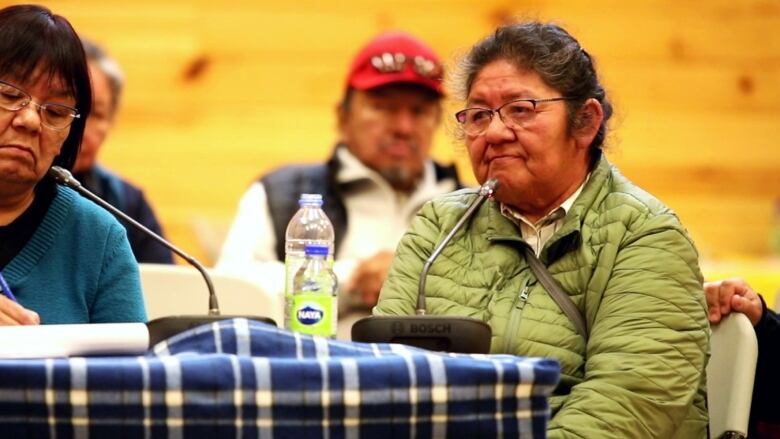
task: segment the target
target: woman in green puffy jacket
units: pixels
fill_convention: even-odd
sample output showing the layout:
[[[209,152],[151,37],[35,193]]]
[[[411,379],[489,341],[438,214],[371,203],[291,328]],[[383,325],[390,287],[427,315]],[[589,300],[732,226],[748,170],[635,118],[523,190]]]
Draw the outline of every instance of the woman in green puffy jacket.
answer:
[[[479,184],[495,177],[501,183],[496,193],[457,234],[429,270],[426,289],[428,314],[466,315],[486,321],[492,328],[491,352],[556,358],[561,364],[561,381],[550,401],[552,417],[548,427],[548,437],[704,438],[707,427],[705,368],[709,351],[709,329],[696,248],[673,211],[623,177],[603,156],[602,148],[612,108],[594,68],[592,58],[571,35],[557,25],[532,22],[504,26],[472,48],[461,62],[454,84],[466,105],[456,116]],[[477,195],[474,190],[464,190],[439,198],[425,205],[398,246],[396,257],[374,313],[380,315],[414,314],[419,276],[426,258],[454,225]],[[526,245],[538,256],[586,320],[587,333],[583,335],[539,283],[522,254]]]

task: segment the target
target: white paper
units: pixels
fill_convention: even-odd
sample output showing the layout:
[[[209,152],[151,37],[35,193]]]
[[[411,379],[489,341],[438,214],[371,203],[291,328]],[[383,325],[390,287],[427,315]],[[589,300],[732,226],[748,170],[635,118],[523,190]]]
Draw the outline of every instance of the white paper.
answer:
[[[100,355],[143,355],[149,347],[149,334],[145,323],[96,323],[90,324],[46,325],[24,326],[0,326],[0,358],[43,358]]]

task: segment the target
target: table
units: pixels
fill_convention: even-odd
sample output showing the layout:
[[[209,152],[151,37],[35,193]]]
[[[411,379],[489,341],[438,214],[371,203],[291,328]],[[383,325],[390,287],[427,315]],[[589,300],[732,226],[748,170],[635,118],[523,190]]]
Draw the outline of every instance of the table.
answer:
[[[354,343],[301,335],[243,319],[233,319],[199,327],[157,344],[143,357],[91,357],[27,360],[0,360],[0,437],[87,437],[108,438],[133,437],[328,437],[333,438],[430,437],[544,437],[549,413],[547,399],[560,378],[556,360],[502,355],[462,355],[437,353],[400,345]]]

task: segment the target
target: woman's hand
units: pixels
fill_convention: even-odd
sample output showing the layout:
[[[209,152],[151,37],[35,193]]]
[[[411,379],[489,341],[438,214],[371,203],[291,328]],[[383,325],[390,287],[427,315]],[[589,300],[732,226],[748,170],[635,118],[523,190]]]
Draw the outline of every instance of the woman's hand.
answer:
[[[0,325],[36,325],[40,324],[40,317],[36,312],[27,309],[16,303],[4,296],[0,296]]]
[[[733,311],[742,313],[746,315],[754,326],[759,322],[763,314],[763,305],[759,296],[743,279],[737,278],[727,279],[727,280],[712,282],[705,282],[704,287],[708,305],[710,323],[717,323],[724,317]]]

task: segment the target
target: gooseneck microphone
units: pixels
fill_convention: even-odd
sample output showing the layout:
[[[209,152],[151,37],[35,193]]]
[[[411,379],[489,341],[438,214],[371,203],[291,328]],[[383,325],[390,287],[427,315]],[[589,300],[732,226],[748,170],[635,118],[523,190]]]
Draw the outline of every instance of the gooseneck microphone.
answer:
[[[52,166],[48,174],[58,183],[70,188],[99,205],[121,219],[130,224],[152,238],[159,243],[181,257],[200,272],[206,282],[209,294],[209,315],[220,315],[218,300],[210,277],[204,267],[194,258],[183,251],[173,244],[127,215],[123,212],[88,190],[66,169],[56,166]]]
[[[425,289],[428,271],[433,263],[454,236],[482,205],[488,198],[492,198],[499,185],[499,181],[493,177],[480,187],[477,198],[472,203],[451,230],[434,250],[430,256],[426,261],[421,272],[418,288],[418,294],[416,315],[425,315],[426,311],[426,300],[425,302],[426,293]]]
[[[194,258],[164,238],[135,220],[87,189],[67,170],[58,166],[52,166],[47,174],[58,184],[71,188],[86,198],[92,201],[122,220],[149,236],[162,245],[181,257],[200,272],[207,286],[209,297],[208,316],[172,316],[155,319],[147,323],[150,334],[150,346],[172,335],[198,325],[220,320],[241,317],[260,321],[265,323],[276,324],[272,319],[266,317],[246,316],[221,316],[217,296],[211,279],[206,269]]]
[[[352,328],[352,341],[371,342],[400,343],[432,350],[463,353],[489,353],[492,331],[484,321],[468,317],[426,315],[426,281],[429,270],[436,259],[458,231],[465,225],[488,198],[492,198],[499,185],[498,179],[491,179],[480,187],[478,195],[446,236],[434,249],[422,268],[419,282],[416,312],[416,316],[370,316],[357,321]]]

